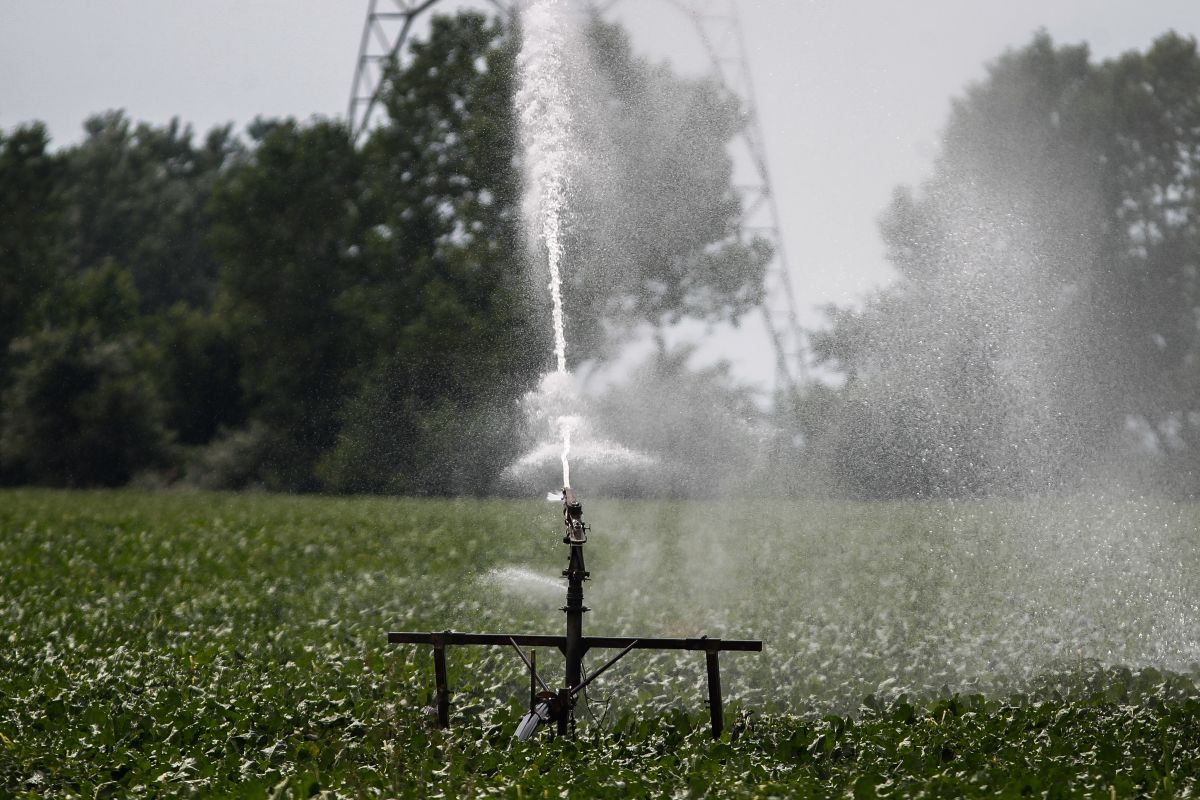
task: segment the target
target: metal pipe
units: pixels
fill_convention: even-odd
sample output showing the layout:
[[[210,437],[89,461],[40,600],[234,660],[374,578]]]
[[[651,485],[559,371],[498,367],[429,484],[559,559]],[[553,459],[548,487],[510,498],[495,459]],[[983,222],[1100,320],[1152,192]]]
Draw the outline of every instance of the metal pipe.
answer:
[[[708,650],[706,656],[710,716],[713,738],[718,739],[722,733],[724,724],[722,691],[719,668],[719,655],[717,650]]]
[[[572,545],[568,569],[563,572],[568,579],[567,600],[564,609],[566,616],[566,684],[569,689],[579,686],[582,681],[582,660],[586,650],[582,629],[582,616],[588,610],[583,603],[583,581],[587,577],[581,545]]]
[[[531,712],[535,712],[537,701],[537,686],[540,682],[545,689],[545,685],[536,671],[536,650],[531,649],[528,662],[530,671],[530,702],[529,707]]]
[[[670,638],[615,636],[585,636],[582,640],[586,651],[593,649],[622,649],[635,642],[634,649],[646,649],[700,651],[718,650],[726,651],[759,652],[763,651],[763,642],[759,640],[733,640],[701,637],[697,638]],[[519,645],[554,648],[566,654],[566,638],[561,635],[490,633],[469,633],[449,631],[444,633],[416,632],[388,632],[388,642],[394,644],[434,644],[434,637],[444,637],[445,645],[481,645],[510,646],[514,641]]]
[[[531,681],[535,679],[541,685],[544,690],[549,691],[549,688],[541,678],[536,671],[535,664],[535,651],[531,649],[530,656],[527,658],[513,637],[507,637],[512,646],[517,652],[531,673]]]
[[[571,700],[570,694],[568,688],[560,688],[558,691],[559,712],[557,716],[557,734],[561,736],[565,736],[568,729],[568,723],[569,711]]]
[[[580,685],[572,690],[572,695],[577,694],[590,683],[594,680],[632,650],[638,642],[635,640],[624,649],[581,682]]]
[[[530,710],[517,725],[517,739],[528,740],[541,725],[554,719],[558,735],[575,734],[574,710],[578,696],[584,688],[634,649],[705,651],[708,695],[713,738],[719,738],[724,728],[723,698],[719,667],[719,651],[762,651],[764,642],[756,640],[697,639],[641,637],[588,637],[583,634],[583,614],[589,610],[584,604],[583,584],[589,577],[584,561],[583,546],[587,540],[587,526],[583,521],[581,504],[569,488],[563,488],[564,543],[569,546],[569,562],[562,574],[567,580],[566,604],[562,608],[566,615],[565,636],[521,634],[434,632],[388,632],[389,643],[428,644],[433,645],[437,688],[437,718],[441,728],[449,728],[450,697],[445,651],[450,645],[506,645],[515,649],[530,670]],[[557,647],[565,657],[565,685],[553,692],[537,672],[535,647]],[[583,657],[592,648],[619,649],[618,653],[589,676],[584,676]],[[528,658],[521,645],[532,647]],[[544,691],[538,694],[538,683]]]
[[[445,654],[445,643],[434,643],[434,657],[436,684],[437,712],[439,728],[449,729],[449,717],[450,699],[448,685],[448,677]]]

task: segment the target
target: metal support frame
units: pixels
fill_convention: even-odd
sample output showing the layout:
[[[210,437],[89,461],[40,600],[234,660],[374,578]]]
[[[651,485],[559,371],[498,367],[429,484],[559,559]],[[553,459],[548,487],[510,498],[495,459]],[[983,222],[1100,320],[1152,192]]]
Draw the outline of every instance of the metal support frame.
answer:
[[[489,633],[475,633],[446,630],[438,632],[388,632],[387,637],[390,644],[425,644],[437,646],[441,643],[443,647],[471,645],[494,646],[511,646],[514,642],[518,645],[553,648],[566,655],[567,637],[560,635]],[[735,640],[705,637],[691,638],[669,638],[610,636],[585,636],[581,639],[584,655],[591,649],[644,649],[690,651],[720,651],[761,652],[764,644],[759,640]]]
[[[719,669],[719,653],[723,651],[738,652],[761,652],[764,644],[759,640],[729,640],[714,638],[598,637],[582,636],[578,641],[580,659],[591,649],[622,649],[619,653],[590,675],[573,683],[568,676],[565,686],[556,691],[559,699],[568,708],[572,706],[580,691],[632,650],[656,650],[701,651],[705,653],[708,701],[713,738],[719,738],[724,728],[723,709],[723,693]],[[434,647],[435,677],[437,685],[438,723],[440,728],[449,728],[449,694],[446,670],[445,649],[450,646],[510,646],[549,647],[557,649],[566,656],[568,652],[568,636],[492,633],[466,633],[446,630],[441,632],[388,632],[387,637],[390,644],[426,644]],[[531,708],[537,695],[537,682],[541,682],[532,658],[526,659],[522,652],[522,658],[531,671]],[[568,714],[559,719],[559,734],[565,734]]]
[[[582,520],[582,507],[571,489],[563,489],[563,513],[566,532],[562,541],[570,546],[569,563],[563,574],[567,579],[566,635],[442,632],[388,632],[387,639],[390,644],[416,644],[433,645],[438,723],[441,728],[449,728],[450,695],[445,650],[451,646],[492,646],[513,647],[530,672],[530,719],[541,701],[547,701],[554,710],[548,716],[553,717],[559,736],[574,731],[574,706],[581,691],[634,649],[700,651],[705,653],[710,722],[713,738],[719,738],[724,728],[722,688],[719,671],[719,653],[723,651],[762,652],[762,640],[728,640],[708,637],[684,638],[585,636],[582,629],[582,615],[589,610],[583,603],[583,583],[589,576],[584,564],[583,547],[587,540],[587,527]],[[564,685],[554,693],[536,671],[536,647],[556,648],[563,654],[566,664]],[[591,649],[616,649],[621,650],[588,676],[583,675],[583,658]],[[531,647],[529,656],[525,656],[522,646]]]
[[[434,648],[434,655],[437,713],[439,725],[446,729],[449,725],[450,694],[445,651],[445,641],[436,636],[432,641]]]
[[[714,738],[719,738],[724,726],[722,690],[719,669],[719,650],[706,650],[706,665],[711,725]]]

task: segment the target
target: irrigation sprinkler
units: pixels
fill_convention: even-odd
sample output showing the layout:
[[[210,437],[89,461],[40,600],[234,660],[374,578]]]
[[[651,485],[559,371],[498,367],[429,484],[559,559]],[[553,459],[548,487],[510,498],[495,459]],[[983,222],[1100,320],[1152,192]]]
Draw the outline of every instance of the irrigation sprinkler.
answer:
[[[564,532],[563,543],[569,546],[569,561],[563,575],[567,580],[565,635],[442,632],[388,632],[388,642],[394,644],[424,644],[433,646],[438,726],[442,728],[450,727],[450,692],[446,662],[446,650],[452,646],[467,645],[512,647],[528,669],[530,680],[529,709],[517,726],[516,738],[528,740],[542,727],[553,723],[558,735],[575,734],[575,703],[583,690],[633,650],[676,650],[705,652],[708,698],[712,736],[718,739],[724,727],[722,690],[718,655],[723,651],[762,652],[762,640],[729,640],[709,638],[601,637],[583,635],[583,614],[591,610],[584,605],[583,583],[591,577],[585,566],[583,550],[589,528],[584,522],[582,505],[572,489],[564,488],[562,494]],[[537,671],[536,650],[530,649],[528,656],[522,647],[558,649],[565,659],[564,685],[553,690]],[[589,675],[584,675],[583,658],[592,649],[616,650],[615,654]]]

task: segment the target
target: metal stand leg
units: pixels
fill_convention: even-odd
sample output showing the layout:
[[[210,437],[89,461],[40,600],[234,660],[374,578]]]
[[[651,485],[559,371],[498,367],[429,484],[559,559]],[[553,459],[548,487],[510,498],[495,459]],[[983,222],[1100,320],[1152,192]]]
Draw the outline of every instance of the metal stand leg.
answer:
[[[444,643],[434,643],[434,659],[436,683],[436,689],[438,724],[440,728],[449,729],[449,723],[450,695],[448,687],[448,679]]]
[[[529,711],[535,711],[537,703],[536,697],[537,691],[536,650],[531,649],[529,655],[530,684],[529,705]]]
[[[561,710],[557,720],[557,734],[564,737],[568,731],[568,719],[571,715],[570,707],[571,701],[571,697],[570,690],[566,688],[560,688],[558,692],[558,700]]]
[[[706,651],[706,658],[710,714],[713,739],[719,738],[723,730],[724,725],[722,692],[719,669],[719,656],[717,651]]]

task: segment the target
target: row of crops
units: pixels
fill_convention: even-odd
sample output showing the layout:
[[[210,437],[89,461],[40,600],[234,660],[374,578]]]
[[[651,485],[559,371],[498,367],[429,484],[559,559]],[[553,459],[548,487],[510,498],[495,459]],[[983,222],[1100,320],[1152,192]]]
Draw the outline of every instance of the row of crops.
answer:
[[[763,638],[766,652],[723,657],[729,726],[720,742],[707,736],[702,657],[634,652],[590,689],[577,740],[512,741],[527,682],[513,653],[463,648],[450,651],[454,728],[445,733],[430,726],[432,667],[428,651],[386,645],[387,629],[560,631],[562,595],[554,580],[566,560],[554,505],[539,503],[168,494],[0,492],[0,636],[7,636],[0,666],[0,797],[248,796],[655,796],[1177,796],[1196,791],[1200,746],[1197,508],[1140,499],[1062,498],[1031,503],[762,506],[588,501],[589,633]],[[540,653],[548,678],[559,679],[557,657]]]

